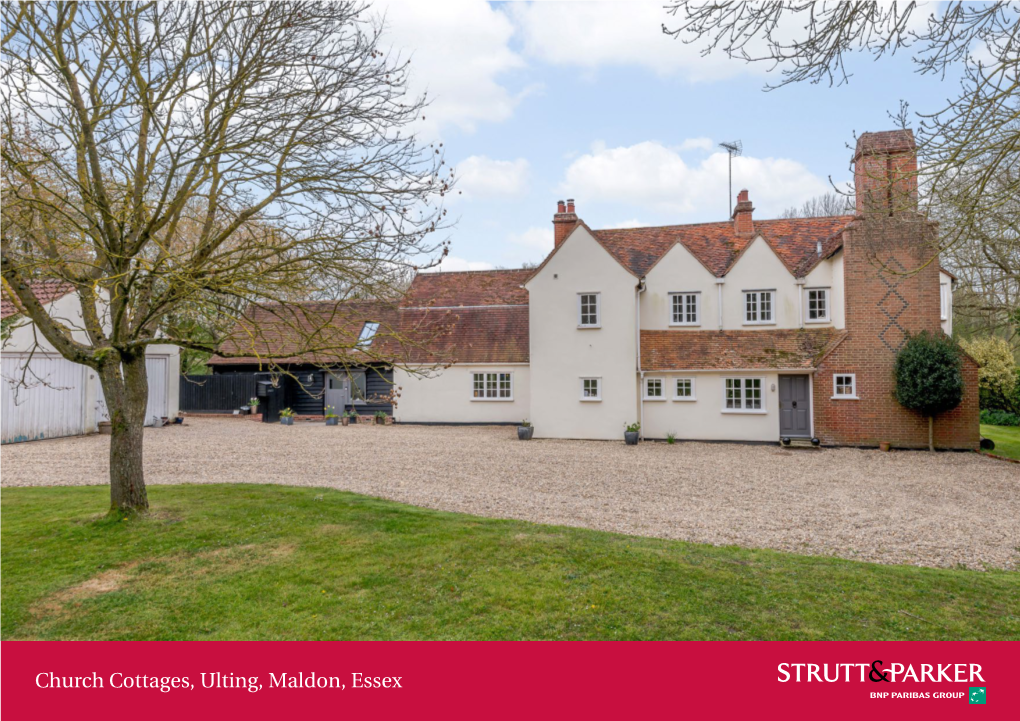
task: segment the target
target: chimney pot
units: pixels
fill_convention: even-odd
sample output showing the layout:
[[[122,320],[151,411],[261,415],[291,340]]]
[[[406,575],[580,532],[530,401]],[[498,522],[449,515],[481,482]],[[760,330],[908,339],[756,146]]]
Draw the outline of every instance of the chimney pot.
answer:
[[[565,213],[566,211],[565,204],[563,200],[559,200],[558,202],[557,200],[557,213]]]
[[[567,202],[567,212],[570,213],[574,213],[575,211],[575,204],[574,199],[568,199]]]
[[[564,200],[559,200],[557,204],[557,212],[554,216],[553,220],[554,230],[554,247],[558,248],[578,223],[573,199],[568,199],[565,204]]]

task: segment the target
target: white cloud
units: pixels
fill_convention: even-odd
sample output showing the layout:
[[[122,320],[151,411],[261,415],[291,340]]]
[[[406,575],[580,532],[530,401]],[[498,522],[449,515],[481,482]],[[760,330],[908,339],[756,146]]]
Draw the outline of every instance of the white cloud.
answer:
[[[512,161],[494,160],[484,156],[472,156],[458,164],[456,175],[457,183],[455,188],[468,198],[484,198],[488,197],[501,198],[519,197],[527,191],[529,171],[529,164],[526,159],[520,158]]]
[[[509,118],[523,94],[514,95],[497,79],[504,73],[524,66],[524,60],[508,46],[515,29],[506,14],[479,0],[457,0],[439,3],[403,0],[393,0],[373,6],[373,11],[385,14],[387,29],[382,42],[412,57],[410,90],[417,95],[427,90],[432,104],[426,110],[420,133],[427,138],[438,137],[443,126],[450,125],[472,132],[479,122],[499,122]]]
[[[551,223],[546,227],[531,227],[519,233],[508,234],[503,256],[509,263],[518,264],[526,262],[539,263],[553,250],[554,240],[554,231]]]
[[[560,190],[583,202],[604,201],[623,203],[677,216],[694,213],[725,218],[728,211],[727,154],[719,152],[713,153],[696,164],[687,164],[676,149],[651,140],[627,147],[607,148],[602,144],[594,144],[591,152],[576,159],[567,169]],[[733,194],[746,187],[759,217],[775,217],[785,208],[831,190],[828,182],[812,174],[801,163],[785,158],[759,158],[744,156],[733,159]]]
[[[519,27],[524,43],[525,54],[551,63],[593,70],[603,66],[618,65],[643,67],[661,76],[679,75],[691,81],[715,80],[749,73],[762,74],[768,69],[768,64],[752,64],[729,59],[721,51],[702,58],[700,46],[687,44],[663,33],[661,25],[676,26],[679,22],[664,10],[662,0],[645,0],[637,2],[543,3],[516,3],[508,6],[507,11]]]
[[[685,139],[679,147],[679,151],[683,152],[691,150],[703,150],[708,151],[712,150],[714,144],[710,138],[704,137],[699,137],[697,138]]]
[[[438,266],[422,271],[425,272],[443,272],[475,270],[492,270],[494,266],[490,263],[483,261],[470,261],[460,257],[454,256],[446,256]]]
[[[607,229],[623,229],[645,227],[649,225],[635,218],[601,226]]]

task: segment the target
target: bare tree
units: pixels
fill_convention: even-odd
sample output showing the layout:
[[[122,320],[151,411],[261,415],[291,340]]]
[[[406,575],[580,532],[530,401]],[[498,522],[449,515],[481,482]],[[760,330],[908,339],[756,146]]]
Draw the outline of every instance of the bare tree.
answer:
[[[790,206],[781,213],[780,218],[790,218],[805,217],[803,218],[836,216],[854,213],[854,207],[852,199],[844,194],[836,192],[831,192],[811,198],[803,203],[800,208]]]
[[[941,107],[915,115],[915,135],[919,143],[919,192],[930,210],[946,193],[953,196],[955,223],[942,229],[940,245],[945,248],[983,236],[981,230],[989,213],[1020,196],[1020,176],[1015,171],[1020,145],[1020,100],[1020,2],[986,3],[949,2],[923,9],[918,3],[816,2],[798,0],[782,2],[673,2],[666,6],[675,23],[663,31],[688,43],[703,44],[704,54],[718,51],[747,62],[764,63],[779,71],[779,82],[766,87],[772,89],[799,82],[842,84],[851,80],[846,58],[857,51],[879,59],[897,52],[910,52],[918,72],[943,77],[961,72],[959,90]],[[910,121],[905,104],[895,118],[902,126]]]
[[[346,333],[330,332],[343,303],[332,312],[303,313],[299,301],[310,297],[395,299],[409,268],[428,265],[447,245],[428,240],[443,223],[442,198],[451,185],[440,147],[424,146],[413,133],[414,123],[425,115],[426,101],[405,94],[409,60],[389,55],[379,44],[380,26],[360,0],[330,2],[100,2],[3,3],[2,287],[63,357],[97,371],[113,423],[110,452],[111,508],[134,511],[148,507],[142,462],[142,431],[147,393],[144,350],[152,343],[173,343],[200,353],[218,352],[222,336],[263,312],[289,328],[288,355],[309,351],[329,359],[374,357]],[[28,287],[35,277],[72,282],[82,305],[87,343],[74,340],[70,326],[49,316]],[[258,355],[254,331],[251,338],[232,341],[234,355]]]

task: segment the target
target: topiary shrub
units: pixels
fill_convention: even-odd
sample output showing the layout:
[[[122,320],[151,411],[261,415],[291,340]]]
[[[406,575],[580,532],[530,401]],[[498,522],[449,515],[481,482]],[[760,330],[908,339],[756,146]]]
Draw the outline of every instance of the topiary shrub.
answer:
[[[935,334],[925,331],[909,337],[897,355],[895,363],[895,398],[903,407],[919,412],[929,419],[929,450],[934,450],[933,437],[933,422],[934,416],[957,407],[963,399],[964,383],[962,370],[963,360],[960,348],[953,339],[940,332]]]

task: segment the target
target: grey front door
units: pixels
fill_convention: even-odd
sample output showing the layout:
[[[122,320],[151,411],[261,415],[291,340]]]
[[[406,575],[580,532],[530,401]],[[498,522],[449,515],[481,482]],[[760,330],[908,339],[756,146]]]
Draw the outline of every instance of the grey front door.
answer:
[[[327,372],[324,404],[327,408],[332,406],[332,411],[338,415],[344,411],[346,405],[350,403],[350,390],[349,386],[350,380],[345,376],[338,376]]]
[[[811,432],[811,415],[809,385],[809,375],[780,375],[779,382],[780,436],[809,437]]]

